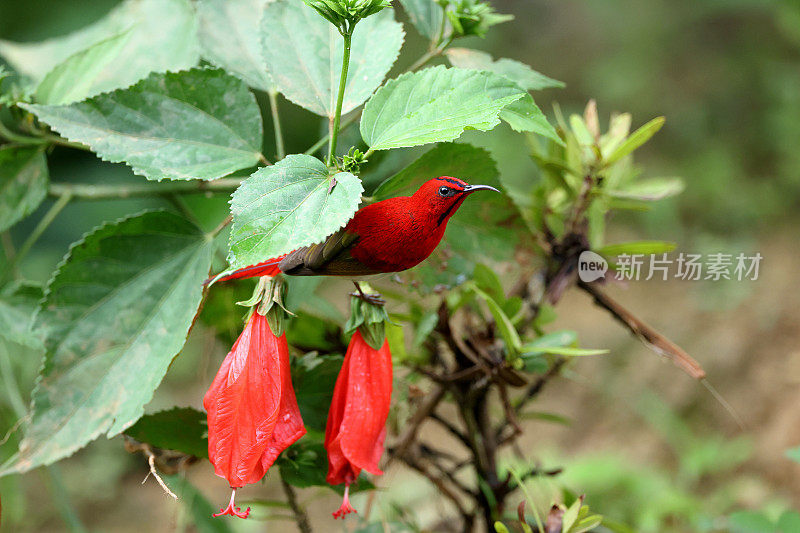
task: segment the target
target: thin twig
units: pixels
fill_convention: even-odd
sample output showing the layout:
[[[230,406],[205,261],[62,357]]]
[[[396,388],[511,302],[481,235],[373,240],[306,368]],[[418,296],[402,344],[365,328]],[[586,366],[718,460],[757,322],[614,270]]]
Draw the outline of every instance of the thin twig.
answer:
[[[9,269],[1,276],[4,279],[17,268],[20,263],[26,256],[32,247],[51,224],[67,204],[71,201],[72,197],[70,194],[65,194],[59,198],[49,210],[45,214],[22,245],[10,265]]]
[[[690,376],[698,380],[702,380],[706,377],[706,373],[700,364],[681,348],[645,323],[596,286],[579,280],[578,286],[584,291],[593,297],[595,303],[608,311],[632,333],[654,351],[670,360]]]
[[[178,500],[178,496],[173,492],[170,489],[159,475],[155,466],[155,456],[149,445],[143,446],[143,451],[148,458],[149,472],[142,482],[142,486],[146,482],[150,475],[152,475],[165,492],[174,499]]]
[[[287,499],[287,501],[294,514],[294,518],[299,530],[303,533],[312,533],[312,529],[306,512],[300,505],[297,500],[296,494],[293,488],[280,476],[282,487]]]
[[[401,459],[404,463],[421,474],[431,482],[441,493],[444,496],[452,502],[462,517],[470,517],[471,515],[464,506],[459,497],[445,482],[444,478],[437,475],[429,471],[427,467],[414,458],[406,456],[403,456]]]
[[[211,181],[182,181],[159,183],[144,182],[139,184],[116,185],[92,184],[77,184],[51,183],[48,192],[50,196],[59,198],[68,195],[77,200],[96,200],[119,199],[138,197],[159,196],[178,193],[227,192],[233,192],[242,182],[242,178],[223,178]]]
[[[445,389],[440,385],[436,385],[433,391],[426,397],[409,422],[406,431],[398,438],[394,448],[394,453],[385,461],[384,469],[396,458],[401,458],[406,452],[415,439],[420,426],[444,397],[445,393]]]

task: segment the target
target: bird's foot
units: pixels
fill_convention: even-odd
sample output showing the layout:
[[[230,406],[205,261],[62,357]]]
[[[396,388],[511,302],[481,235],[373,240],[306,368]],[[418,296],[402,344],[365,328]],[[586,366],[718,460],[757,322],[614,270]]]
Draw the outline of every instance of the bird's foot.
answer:
[[[367,294],[360,291],[350,293],[350,296],[357,297],[370,304],[378,306],[384,306],[386,302],[379,293],[375,293]]]

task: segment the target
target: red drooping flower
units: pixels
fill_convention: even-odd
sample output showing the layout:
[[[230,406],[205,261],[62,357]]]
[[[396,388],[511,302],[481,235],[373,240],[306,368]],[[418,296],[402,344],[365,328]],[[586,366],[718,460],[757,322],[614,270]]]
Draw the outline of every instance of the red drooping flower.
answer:
[[[378,465],[383,452],[386,433],[385,425],[389,412],[392,388],[392,361],[388,344],[385,339],[380,349],[373,348],[362,336],[360,331],[356,330],[351,339],[334,391],[326,427],[325,444],[328,454],[329,468],[326,481],[332,485],[346,483],[343,505],[333,515],[336,519],[354,511],[349,502],[349,485],[355,481],[363,469],[375,475],[383,474]]]
[[[263,477],[280,453],[306,433],[292,385],[287,341],[284,334],[277,336],[272,332],[267,318],[254,309],[242,333],[223,362],[212,384],[204,398],[203,404],[208,414],[209,457],[217,475],[227,479],[233,491],[228,507],[214,516],[228,514],[246,518],[250,508],[243,512],[234,505],[235,489],[258,481]]]

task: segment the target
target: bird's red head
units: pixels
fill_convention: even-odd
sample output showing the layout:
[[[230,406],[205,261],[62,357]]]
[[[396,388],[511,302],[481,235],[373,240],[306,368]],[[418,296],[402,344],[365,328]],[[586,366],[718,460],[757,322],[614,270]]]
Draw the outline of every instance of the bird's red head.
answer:
[[[493,187],[485,185],[471,185],[457,178],[446,176],[442,176],[427,181],[414,193],[413,197],[415,204],[426,208],[430,217],[435,220],[435,224],[439,226],[446,223],[457,210],[466,198],[471,193],[483,190],[499,191]]]

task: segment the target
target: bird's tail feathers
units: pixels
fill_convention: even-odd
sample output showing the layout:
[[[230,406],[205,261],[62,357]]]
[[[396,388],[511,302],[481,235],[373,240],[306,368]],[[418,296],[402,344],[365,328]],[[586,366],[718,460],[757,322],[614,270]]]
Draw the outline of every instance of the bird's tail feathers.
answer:
[[[206,286],[217,282],[224,281],[261,276],[276,276],[281,272],[278,265],[285,255],[284,255],[253,265],[249,266],[230,272],[223,272],[204,281],[203,285]]]

